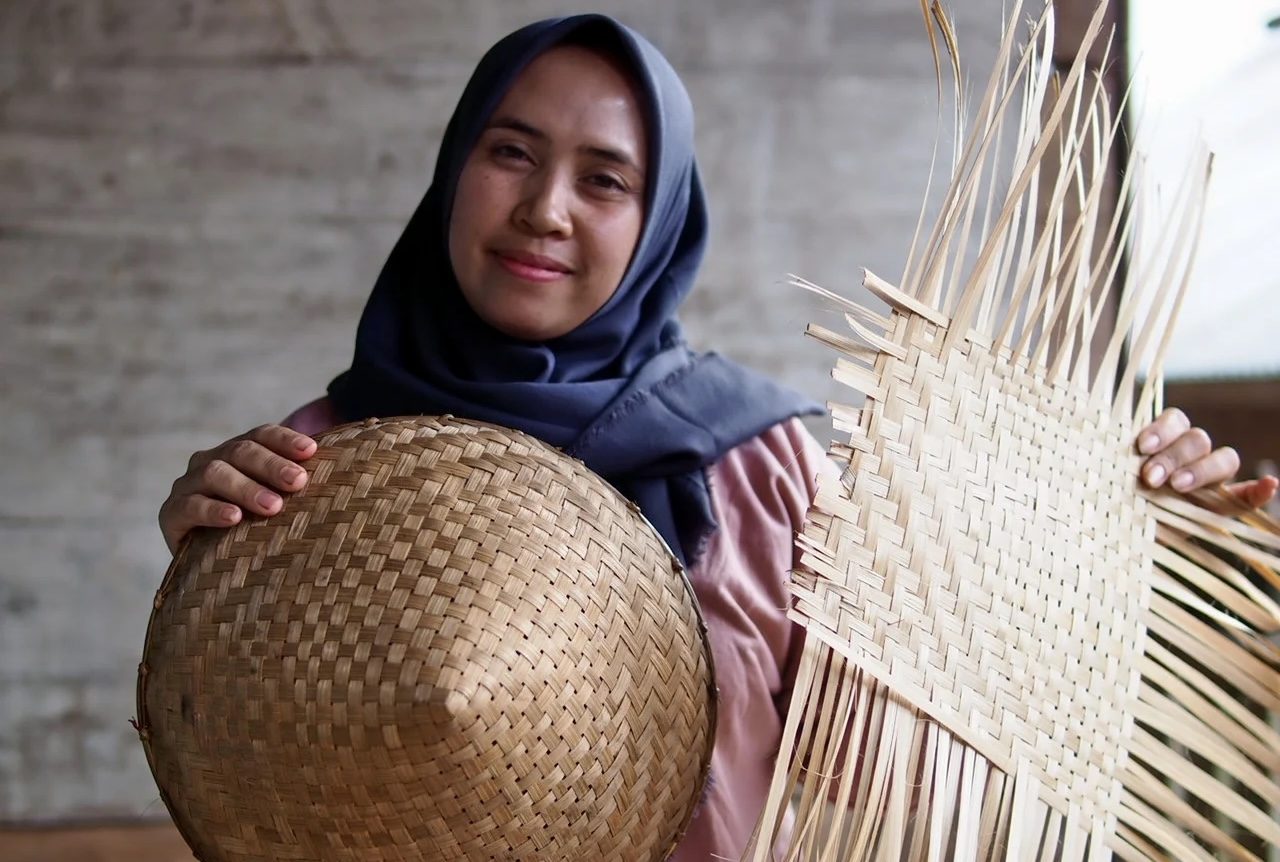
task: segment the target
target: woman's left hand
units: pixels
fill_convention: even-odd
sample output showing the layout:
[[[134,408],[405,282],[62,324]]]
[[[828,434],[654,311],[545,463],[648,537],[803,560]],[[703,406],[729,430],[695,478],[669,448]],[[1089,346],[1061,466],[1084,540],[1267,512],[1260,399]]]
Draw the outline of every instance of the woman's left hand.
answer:
[[[1203,429],[1191,426],[1189,419],[1179,408],[1169,408],[1138,434],[1138,451],[1148,457],[1141,469],[1142,478],[1149,487],[1156,488],[1168,483],[1175,491],[1186,492],[1227,481],[1234,477],[1240,466],[1240,459],[1235,450],[1229,447],[1214,448],[1209,436]],[[1247,506],[1260,509],[1272,500],[1280,483],[1274,476],[1229,484],[1225,487]]]

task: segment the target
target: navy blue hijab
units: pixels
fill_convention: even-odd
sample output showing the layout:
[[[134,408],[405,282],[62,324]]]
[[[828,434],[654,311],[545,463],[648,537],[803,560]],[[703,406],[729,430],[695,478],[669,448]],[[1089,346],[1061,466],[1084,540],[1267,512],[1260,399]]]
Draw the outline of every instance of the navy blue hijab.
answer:
[[[359,323],[352,367],[330,383],[329,393],[339,413],[349,420],[378,416],[450,413],[523,430],[578,458],[635,502],[685,565],[692,565],[715,525],[705,470],[725,452],[786,418],[821,410],[809,400],[715,354],[690,351],[674,314],[693,284],[708,239],[707,211],[694,156],[693,111],[687,92],[667,60],[640,35],[604,15],[581,15],[540,21],[512,33],[489,50],[476,69],[445,132],[432,183],[385,264]],[[576,330],[547,342],[520,341],[493,329],[471,310],[458,287],[448,256],[448,225],[457,181],[469,153],[509,87],[529,62],[547,49],[567,41],[591,46],[618,58],[631,71],[644,97],[648,160],[643,229],[625,277],[611,299]]]

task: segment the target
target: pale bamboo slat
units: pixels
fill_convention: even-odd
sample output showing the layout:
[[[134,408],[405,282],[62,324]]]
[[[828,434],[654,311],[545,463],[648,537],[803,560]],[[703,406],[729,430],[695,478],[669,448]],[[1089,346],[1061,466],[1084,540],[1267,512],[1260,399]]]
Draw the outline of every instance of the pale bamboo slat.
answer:
[[[1160,367],[1194,261],[1211,158],[1195,157],[1171,208],[1152,214],[1132,205],[1143,184],[1140,156],[1125,174],[1114,219],[1102,211],[1103,167],[1120,136],[1119,111],[1084,58],[1103,33],[1101,4],[1070,69],[1052,68],[1053,8],[1047,7],[1022,31],[1022,2],[1014,2],[989,87],[971,112],[957,90],[958,121],[973,124],[958,140],[938,219],[913,244],[900,286],[866,272],[862,286],[891,309],[887,317],[798,277],[795,284],[836,302],[849,328],[812,327],[810,333],[839,354],[832,375],[867,399],[861,410],[832,405],[839,433],[830,453],[847,466],[840,480],[822,482],[799,546],[792,615],[808,634],[771,795],[748,857],[827,860],[934,860],[1257,859],[1280,850],[1280,738],[1272,727],[1280,705],[1279,524],[1260,513],[1241,513],[1218,492],[1187,498],[1141,486],[1133,437],[1158,410]],[[954,56],[956,38],[939,3],[921,2],[931,39]],[[1099,307],[1119,290],[1118,329],[1094,350]],[[791,836],[780,834],[790,800],[797,819]]]

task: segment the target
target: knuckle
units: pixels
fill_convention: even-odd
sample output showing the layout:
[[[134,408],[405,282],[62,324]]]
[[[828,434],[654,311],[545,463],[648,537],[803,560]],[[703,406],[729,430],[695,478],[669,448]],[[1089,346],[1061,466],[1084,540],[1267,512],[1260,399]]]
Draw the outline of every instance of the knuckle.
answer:
[[[215,458],[207,462],[200,471],[200,477],[205,483],[212,484],[217,483],[227,476],[228,472],[232,469],[228,463],[221,459]]]
[[[187,520],[192,522],[197,521],[201,512],[200,502],[193,496],[187,496],[181,500],[181,513]]]
[[[1204,453],[1210,452],[1211,447],[1211,440],[1207,432],[1203,429],[1199,427],[1195,427],[1188,430],[1185,434],[1191,446],[1195,449]]]
[[[231,442],[226,449],[226,453],[229,458],[240,461],[250,458],[257,449],[257,445],[251,440],[242,438]]]
[[[191,500],[190,496],[181,496],[166,501],[162,506],[158,519],[163,532],[171,534],[181,531],[185,526],[193,521],[190,514]]]

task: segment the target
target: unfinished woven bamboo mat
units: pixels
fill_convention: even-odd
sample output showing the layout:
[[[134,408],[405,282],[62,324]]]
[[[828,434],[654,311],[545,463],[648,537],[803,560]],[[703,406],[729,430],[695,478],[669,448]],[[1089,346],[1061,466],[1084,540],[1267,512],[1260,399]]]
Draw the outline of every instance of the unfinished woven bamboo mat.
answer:
[[[517,431],[444,417],[377,421],[348,425],[319,436],[308,485],[277,515],[198,535],[177,555],[157,595],[138,679],[138,726],[153,774],[175,822],[201,862],[289,860],[592,859],[662,860],[672,851],[691,816],[709,767],[715,724],[715,694],[709,647],[690,584],[665,545],[635,507],[582,464]]]
[[[830,860],[1140,860],[1275,859],[1280,849],[1280,644],[1279,524],[1260,513],[1241,511],[1222,490],[1190,497],[1141,485],[1133,437],[1160,410],[1160,365],[1193,261],[1210,159],[1201,152],[1174,198],[1151,220],[1129,205],[1143,179],[1140,162],[1126,170],[1115,216],[1104,207],[1105,164],[1119,137],[1118,111],[1085,58],[1102,31],[1101,6],[1075,63],[1061,75],[1052,70],[1052,9],[1046,9],[1018,36],[1022,4],[1014,3],[995,70],[979,102],[968,133],[958,130],[950,180],[933,230],[920,232],[899,285],[866,273],[865,287],[888,306],[888,316],[796,279],[844,308],[847,331],[812,326],[809,332],[839,352],[834,377],[867,397],[861,410],[832,405],[838,431],[850,436],[831,451],[846,466],[841,480],[822,483],[800,546],[793,616],[809,633],[772,791],[749,857]],[[942,81],[943,42],[959,82],[954,34],[939,5],[922,3]],[[1099,331],[1108,292],[1121,289],[1116,332]]]

